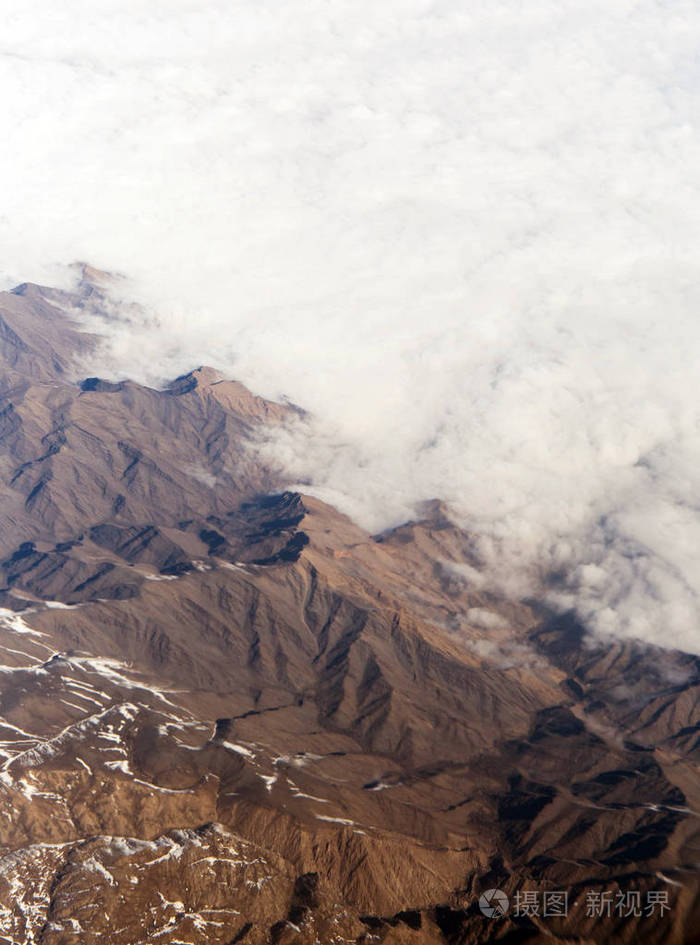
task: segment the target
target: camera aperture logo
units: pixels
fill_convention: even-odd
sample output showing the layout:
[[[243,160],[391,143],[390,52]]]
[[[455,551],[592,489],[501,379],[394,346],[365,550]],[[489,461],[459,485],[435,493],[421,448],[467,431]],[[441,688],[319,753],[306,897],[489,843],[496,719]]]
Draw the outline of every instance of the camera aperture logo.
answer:
[[[505,916],[509,907],[509,899],[505,892],[499,889],[495,888],[486,890],[479,898],[479,908],[484,915],[489,918],[497,918]]]

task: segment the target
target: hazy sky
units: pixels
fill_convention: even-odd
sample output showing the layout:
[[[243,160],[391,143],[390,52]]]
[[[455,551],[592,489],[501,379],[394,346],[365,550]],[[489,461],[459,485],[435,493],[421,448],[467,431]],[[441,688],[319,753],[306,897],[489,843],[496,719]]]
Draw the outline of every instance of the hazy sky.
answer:
[[[128,291],[148,306],[142,325],[114,323],[109,349],[95,369],[158,383],[201,362],[214,363],[269,397],[286,395],[314,413],[314,420],[280,439],[274,448],[295,477],[312,477],[317,490],[375,530],[406,518],[420,499],[442,496],[472,530],[490,574],[518,593],[560,574],[559,602],[575,605],[591,627],[700,651],[700,427],[698,238],[700,230],[700,7],[685,0],[438,0],[210,1],[0,0],[0,111],[5,138],[0,153],[0,282],[66,280],[64,265],[78,259],[128,275]]]

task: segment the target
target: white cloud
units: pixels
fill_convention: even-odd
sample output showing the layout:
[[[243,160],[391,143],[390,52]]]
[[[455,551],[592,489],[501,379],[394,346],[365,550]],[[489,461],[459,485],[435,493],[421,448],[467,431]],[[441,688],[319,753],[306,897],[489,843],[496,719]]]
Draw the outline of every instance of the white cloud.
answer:
[[[292,471],[374,529],[401,519],[424,497],[443,496],[474,531],[478,550],[509,589],[527,591],[556,571],[558,601],[577,606],[591,626],[700,651],[700,519],[697,508],[700,416],[696,358],[700,337],[697,248],[700,231],[700,10],[688,0],[617,0],[615,4],[577,0],[385,0],[291,0],[284,4],[213,0],[204,7],[184,0],[96,1],[4,0],[0,66],[5,144],[0,155],[0,274],[6,285],[29,279],[55,282],[59,265],[79,259],[129,275],[131,292],[157,314],[142,324],[116,322],[102,368],[156,382],[202,362],[214,363],[267,396],[289,395],[318,418],[275,444]]]
[[[467,619],[473,626],[480,627],[484,629],[502,629],[507,627],[508,623],[502,616],[495,612],[482,608],[476,608],[472,607],[467,612]]]

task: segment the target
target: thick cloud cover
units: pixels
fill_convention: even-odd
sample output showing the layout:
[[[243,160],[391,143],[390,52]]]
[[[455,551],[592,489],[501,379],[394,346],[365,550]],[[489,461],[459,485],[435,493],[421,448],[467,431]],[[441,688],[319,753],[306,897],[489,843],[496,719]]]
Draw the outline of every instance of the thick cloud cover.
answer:
[[[214,363],[268,396],[288,395],[317,418],[276,441],[274,449],[292,472],[375,530],[406,517],[422,498],[444,497],[470,527],[490,575],[520,592],[547,583],[561,606],[575,605],[591,627],[700,651],[700,427],[698,237],[700,233],[700,9],[690,0],[383,0],[289,0],[285,3],[171,0],[22,0],[1,0],[0,107],[5,138],[0,155],[0,277],[5,286],[24,280],[57,282],[63,265],[79,258],[129,276],[128,291],[152,313],[134,323],[115,319],[100,369],[156,382],[203,362]]]

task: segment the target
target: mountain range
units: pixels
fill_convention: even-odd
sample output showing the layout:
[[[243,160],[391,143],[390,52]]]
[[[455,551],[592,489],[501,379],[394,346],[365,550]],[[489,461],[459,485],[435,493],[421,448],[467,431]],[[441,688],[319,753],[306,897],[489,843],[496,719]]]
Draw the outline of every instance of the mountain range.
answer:
[[[335,508],[290,486],[282,471],[263,460],[258,444],[300,408],[266,400],[204,365],[160,389],[83,374],[101,340],[82,328],[85,313],[108,313],[109,277],[85,266],[72,293],[25,283],[0,298],[0,945],[143,945],[342,945],[465,945],[475,943],[700,943],[700,661],[682,651],[590,636],[572,613],[557,613],[540,600],[507,598],[482,581],[471,537],[437,498],[426,502],[414,520],[372,536]],[[502,889],[509,907],[490,916],[479,897]],[[545,895],[567,907],[545,916]]]

